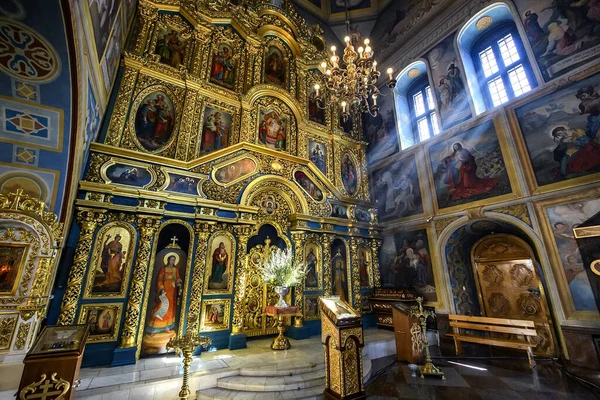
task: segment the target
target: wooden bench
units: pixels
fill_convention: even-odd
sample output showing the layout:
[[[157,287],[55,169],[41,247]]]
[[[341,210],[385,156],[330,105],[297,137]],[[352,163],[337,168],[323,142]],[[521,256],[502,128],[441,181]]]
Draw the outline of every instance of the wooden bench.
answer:
[[[500,347],[519,349],[527,352],[530,367],[535,368],[536,364],[533,358],[533,354],[532,349],[536,347],[536,344],[531,342],[531,338],[537,335],[533,321],[495,318],[466,316],[460,315],[449,315],[449,321],[454,333],[449,333],[446,335],[453,338],[455,343],[456,353],[458,355],[462,353],[462,346],[461,342],[467,342],[483,344]],[[470,335],[460,330],[480,331],[491,333],[499,333],[525,336],[525,339],[507,339],[496,337]]]

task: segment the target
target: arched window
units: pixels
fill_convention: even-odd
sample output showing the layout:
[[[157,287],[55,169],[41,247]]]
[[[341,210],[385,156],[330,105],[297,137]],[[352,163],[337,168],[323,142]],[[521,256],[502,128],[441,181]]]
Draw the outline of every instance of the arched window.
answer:
[[[410,109],[413,132],[417,134],[419,142],[427,139],[439,133],[439,129],[435,107],[435,100],[427,76],[423,76],[409,88],[408,97],[409,109]]]
[[[405,149],[429,138],[440,132],[439,115],[437,111],[437,103],[433,89],[430,84],[428,69],[427,64],[423,61],[416,61],[407,66],[397,77],[397,84],[394,93],[398,129],[401,149]]]
[[[529,56],[526,46],[523,41],[524,33],[516,23],[509,5],[505,3],[495,3],[482,10],[474,16],[459,30],[457,40],[458,47],[463,63],[472,100],[477,114],[501,105],[531,90],[537,86],[538,79],[529,60]]]
[[[478,74],[481,89],[488,107],[492,108],[500,105],[531,90],[535,81],[526,53],[514,23],[506,23],[478,39],[473,47],[472,55]]]

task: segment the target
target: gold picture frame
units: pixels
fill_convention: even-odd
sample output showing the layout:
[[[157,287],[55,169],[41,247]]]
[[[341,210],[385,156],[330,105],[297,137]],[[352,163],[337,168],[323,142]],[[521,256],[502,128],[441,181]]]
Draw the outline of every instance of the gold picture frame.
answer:
[[[122,313],[123,303],[95,303],[91,304],[85,304],[81,306],[78,322],[80,324],[90,324],[89,334],[87,338],[87,343],[116,342],[119,337],[120,324]]]
[[[236,241],[234,237],[229,231],[223,230],[213,232],[208,241],[206,256],[206,266],[204,275],[203,294],[207,295],[218,294],[232,294],[233,284],[234,270],[236,266],[236,259],[235,255],[236,247]],[[214,254],[217,250],[221,242],[223,243],[228,257],[226,269],[223,271],[222,275],[227,275],[224,280],[227,286],[223,288],[217,287],[211,288],[211,281],[213,261]],[[224,243],[228,241],[228,245]],[[219,285],[212,285],[215,286],[221,286]]]
[[[117,221],[106,224],[100,228],[95,238],[85,289],[83,299],[106,298],[124,298],[128,289],[130,271],[134,261],[134,251],[137,240],[137,232],[130,224],[123,222]],[[126,254],[123,255],[127,258],[121,265],[121,285],[118,291],[94,292],[96,276],[96,268],[102,265],[103,258],[110,256],[104,253],[109,251],[104,248],[109,245],[108,240],[110,239],[108,236],[110,230],[114,230],[114,236],[110,236],[116,240],[117,235],[123,236],[123,232],[127,232],[129,236],[125,248]]]
[[[24,269],[29,256],[31,244],[9,242],[7,243],[0,243],[0,273],[2,278],[0,281],[0,295],[5,296],[13,296],[16,294],[21,278]]]
[[[229,330],[230,320],[231,299],[211,299],[202,301],[202,308],[200,326],[200,332],[212,331]],[[213,317],[217,321],[213,323]]]
[[[320,320],[321,316],[320,314],[319,299],[320,295],[304,295],[304,320],[307,321],[316,320]]]
[[[310,253],[309,252],[312,248],[313,253],[316,257],[315,268],[315,273],[317,282],[317,286],[313,286],[309,287],[306,286],[306,278],[303,286],[304,288],[304,292],[309,292],[318,291],[323,289],[323,255],[322,246],[318,242],[318,237],[308,237],[304,245],[303,250],[303,261],[306,267],[309,265],[307,260]]]

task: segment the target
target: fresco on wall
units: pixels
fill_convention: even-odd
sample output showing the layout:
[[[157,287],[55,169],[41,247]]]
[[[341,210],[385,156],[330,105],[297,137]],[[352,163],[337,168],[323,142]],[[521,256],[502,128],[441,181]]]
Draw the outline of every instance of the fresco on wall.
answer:
[[[600,55],[600,6],[597,1],[589,1],[569,2],[549,0],[519,0],[515,2],[529,41],[537,60],[541,71],[546,81],[555,78],[575,69],[596,58]]]
[[[366,210],[359,207],[356,207],[354,212],[356,220],[359,222],[370,222],[371,220],[371,214]]]
[[[162,91],[154,91],[144,97],[136,112],[135,121],[135,133],[137,138],[140,143],[146,150],[153,151],[162,147],[168,142],[172,135],[174,126],[175,116],[173,104],[167,94]]]
[[[371,38],[378,43],[377,52],[382,56],[393,50],[393,46],[396,42],[400,34],[399,33],[403,25],[402,22],[415,6],[421,4],[421,1],[417,0],[410,0],[406,1],[394,1],[382,12],[381,12],[371,33]]]
[[[591,174],[600,171],[600,75],[599,73],[556,92],[549,94],[516,109],[515,111],[525,142],[538,187]]]
[[[309,157],[310,161],[314,163],[317,167],[323,174],[327,174],[326,170],[327,152],[325,145],[321,143],[313,141],[314,140],[309,140],[308,149]]]
[[[243,178],[253,173],[257,168],[256,162],[252,159],[248,158],[244,158],[236,161],[232,163],[221,167],[216,170],[214,174],[216,181],[222,184],[228,184]]]
[[[119,60],[121,55],[123,42],[123,30],[121,20],[121,16],[119,15],[115,23],[111,37],[102,61],[102,73],[103,71],[105,89],[107,93],[109,92],[119,64]]]
[[[350,195],[354,195],[357,189],[358,181],[357,169],[355,164],[351,157],[347,153],[342,156],[341,165],[341,176],[342,182],[346,191]]]
[[[210,107],[205,107],[204,118],[202,131],[201,148],[201,153],[202,155],[210,153],[214,151],[223,149],[228,146],[228,141],[231,125],[232,116],[227,112]]]
[[[397,233],[392,236],[385,237],[382,246],[382,252],[381,277],[383,287],[394,288],[413,288],[428,301],[437,302],[437,297],[433,270],[426,229],[419,229],[411,231]]]
[[[554,239],[573,301],[576,310],[585,311],[598,311],[593,293],[578,246],[573,234],[573,229],[598,213],[600,209],[600,199],[594,199],[592,200],[582,201],[558,206],[548,207],[546,211]]]
[[[378,210],[379,219],[383,221],[395,218],[406,217],[422,213],[423,209],[420,186],[416,164],[415,156],[414,154],[397,161],[389,165],[374,172],[372,180],[373,184],[373,194]]]
[[[396,124],[394,96],[380,96],[378,99],[378,104],[380,108],[376,117],[372,117],[368,112],[362,116],[364,137],[368,143],[367,150],[367,160],[370,166],[398,151],[398,137]]]
[[[343,300],[349,302],[348,291],[348,282],[350,277],[347,276],[346,269],[347,263],[346,248],[344,242],[338,239],[337,239],[332,242],[331,249],[331,262],[332,284],[333,295],[338,296]]]
[[[215,53],[213,55],[210,76],[210,81],[231,89],[234,87],[236,68],[236,64],[233,58],[233,49],[229,46],[224,44],[219,46]]]
[[[285,86],[286,82],[286,67],[284,55],[280,49],[274,46],[270,46],[267,52],[265,59],[265,65],[264,82],[278,85]]]
[[[287,122],[286,118],[281,118],[276,111],[261,111],[260,113],[259,134],[259,141],[267,146],[267,147],[278,150],[286,150]]]
[[[330,5],[331,13],[337,13],[344,12],[347,6],[349,10],[356,10],[360,9],[369,8],[371,4],[370,5],[371,0],[331,0]]]
[[[455,34],[452,34],[435,47],[425,56],[429,62],[433,84],[442,123],[443,129],[446,129],[471,117],[471,113],[465,83],[464,69],[459,61],[454,46],[454,42]]]
[[[104,53],[107,46],[111,30],[113,26],[118,13],[120,2],[119,0],[88,0],[94,38],[97,53],[97,57],[100,61]]]
[[[300,171],[296,171],[294,174],[294,179],[314,200],[318,201],[322,201],[324,198],[323,192],[321,190],[304,172]]]
[[[184,62],[186,42],[181,36],[181,32],[171,29],[164,28],[159,33],[155,51],[160,57],[160,62],[168,65],[177,69]]]
[[[469,234],[469,229],[463,226],[452,233],[445,247],[444,252],[446,259],[449,277],[449,282],[453,296],[453,300],[457,313],[461,315],[472,315],[477,316],[481,314],[473,270],[470,259],[470,248],[479,237]],[[501,230],[496,227],[491,225],[491,230],[498,232]]]
[[[510,193],[511,187],[496,131],[492,121],[486,121],[480,125],[441,142],[436,143],[428,148],[435,186],[438,208],[444,208],[455,206]]]
[[[117,163],[108,167],[106,171],[106,177],[113,183],[115,183],[133,186],[142,187],[148,185],[152,180],[152,176],[146,168]]]

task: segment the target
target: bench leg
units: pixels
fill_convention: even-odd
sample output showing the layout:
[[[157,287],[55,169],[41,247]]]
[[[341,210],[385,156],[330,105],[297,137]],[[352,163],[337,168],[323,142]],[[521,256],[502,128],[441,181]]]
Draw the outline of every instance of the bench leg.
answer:
[[[462,343],[456,339],[454,339],[455,345],[456,356],[462,354],[463,350],[462,347]]]
[[[536,363],[534,359],[532,350],[530,347],[527,349],[527,353],[530,367],[532,369],[536,367]]]

